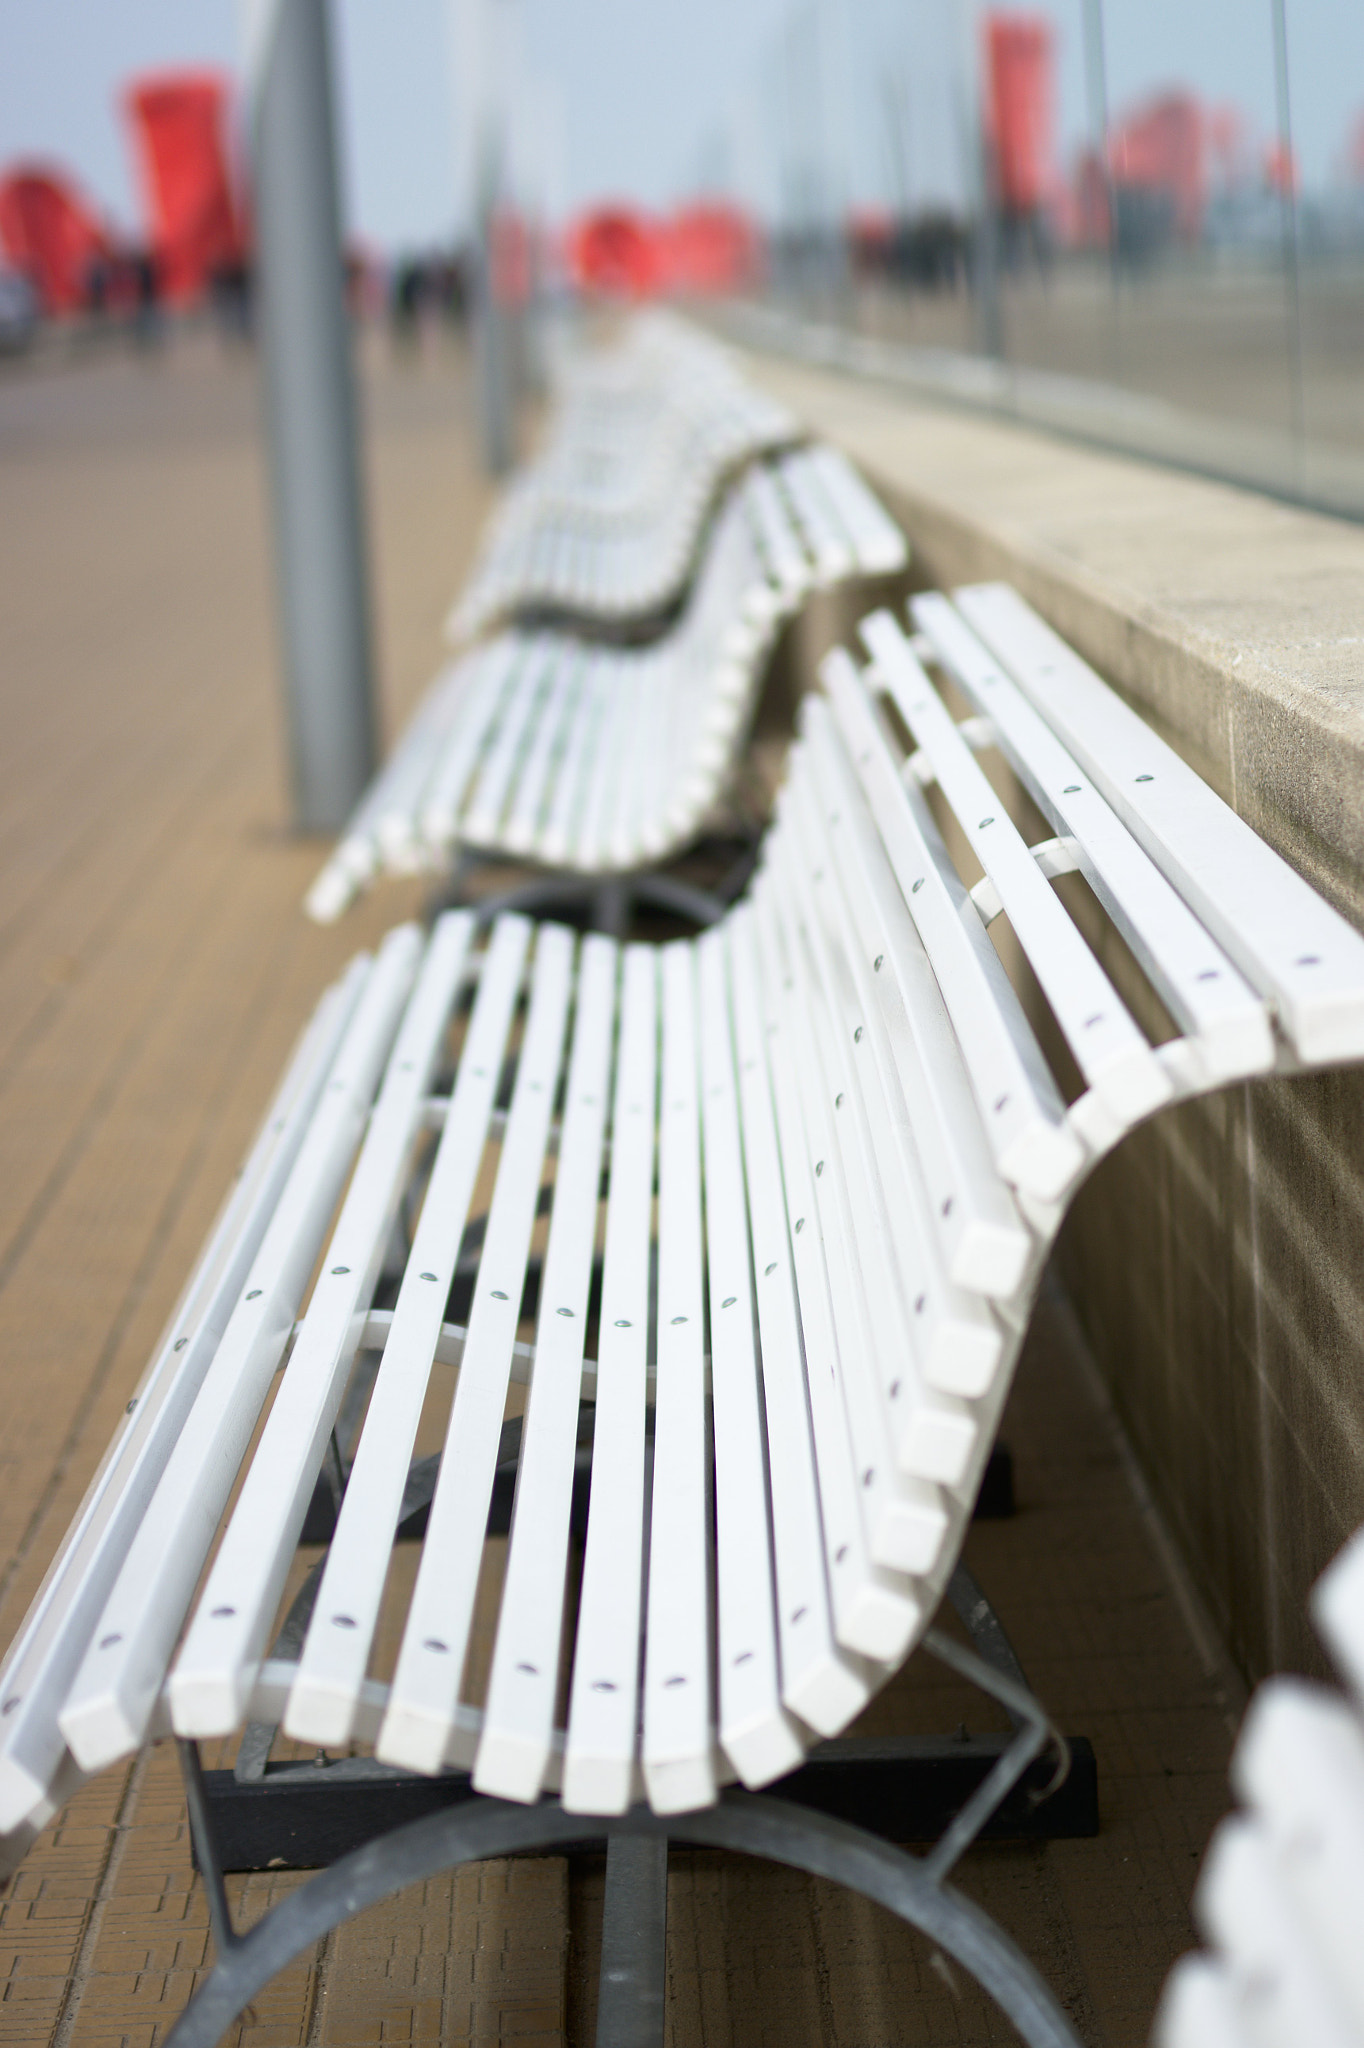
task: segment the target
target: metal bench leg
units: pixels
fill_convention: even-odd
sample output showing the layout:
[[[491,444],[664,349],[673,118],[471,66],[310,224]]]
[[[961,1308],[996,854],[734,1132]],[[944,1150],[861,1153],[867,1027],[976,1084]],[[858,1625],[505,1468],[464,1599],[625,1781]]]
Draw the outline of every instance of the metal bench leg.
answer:
[[[846,1886],[877,1902],[920,1931],[975,1977],[1008,2018],[1029,2048],[1083,2048],[1060,2003],[1009,1937],[974,1903],[928,1873],[924,1861],[847,1824],[770,1797],[728,1791],[714,1809],[661,1818],[640,1807],[608,1824],[612,1836],[666,1845],[667,1839],[764,1858]],[[241,1937],[224,1926],[229,1946],[219,1949],[213,1970],[169,2034],[165,2048],[213,2048],[233,2021],[279,1972],[335,1927],[394,1892],[462,1863],[522,1853],[559,1853],[592,1837],[602,1824],[548,1802],[531,1807],[478,1798],[406,1825],[346,1856],[286,1898]],[[211,1833],[194,1820],[195,1845],[212,1901],[223,1894]],[[658,2031],[613,2039],[658,2043]]]
[[[668,1842],[666,1836],[611,1834],[608,1845],[595,2048],[662,2048],[665,2006]]]

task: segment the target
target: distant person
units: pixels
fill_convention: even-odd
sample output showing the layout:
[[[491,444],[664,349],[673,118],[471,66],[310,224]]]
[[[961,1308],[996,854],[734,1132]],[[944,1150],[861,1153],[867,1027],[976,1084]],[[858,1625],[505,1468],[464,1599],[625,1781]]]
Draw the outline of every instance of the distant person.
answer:
[[[132,292],[131,325],[134,342],[141,348],[158,346],[165,336],[160,294],[160,280],[156,259],[150,250],[144,248],[132,252],[129,259],[129,269]]]
[[[427,280],[425,266],[415,258],[404,258],[398,263],[393,276],[390,300],[390,318],[394,340],[401,348],[410,349],[416,347],[422,314],[427,296]]]

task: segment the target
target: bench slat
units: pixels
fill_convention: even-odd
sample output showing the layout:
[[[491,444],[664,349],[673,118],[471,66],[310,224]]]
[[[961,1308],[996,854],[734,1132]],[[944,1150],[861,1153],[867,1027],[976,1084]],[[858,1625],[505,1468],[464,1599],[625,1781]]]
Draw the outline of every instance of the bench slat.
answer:
[[[88,1646],[93,1630],[218,1344],[308,1128],[318,1097],[371,969],[369,957],[362,954],[323,996],[297,1044],[241,1170],[128,1408],[127,1416],[97,1472],[4,1662],[0,1724],[0,1830],[8,1832],[35,1814],[45,1822],[65,1746],[57,1717]]]
[[[502,839],[510,852],[527,854],[536,847],[556,757],[566,743],[565,736],[581,686],[582,662],[575,656],[564,656],[549,662],[549,689],[538,716],[530,748],[523,761],[511,797]]]
[[[651,1305],[650,1266],[658,1078],[658,962],[654,949],[634,945],[625,951],[611,1134],[611,1164],[602,1288],[591,1489],[563,1775],[562,1802],[570,1811],[620,1813],[635,1795],[645,1537],[646,1389]]]
[[[804,1746],[782,1705],[774,1599],[775,1582],[760,1391],[752,1260],[745,1195],[729,993],[722,933],[712,932],[697,943],[707,1279],[709,1298],[716,1533],[716,1651],[720,1744],[745,1784],[755,1788],[790,1770],[801,1760]]]
[[[393,1039],[421,950],[421,933],[407,925],[389,934],[367,979],[305,1136],[209,1367],[107,1601],[61,1717],[62,1732],[82,1768],[96,1770],[137,1748],[144,1739],[164,1681],[167,1662],[261,1408],[296,1318],[298,1304],[365,1125],[380,1070]]]
[[[811,447],[807,458],[825,493],[852,542],[861,574],[890,574],[903,567],[908,556],[904,535],[841,452],[826,444]]]
[[[835,964],[786,864],[773,861],[770,871],[785,948],[798,1043],[803,1040],[802,1083],[807,1133],[815,1149],[815,1195],[823,1236],[837,1244],[842,1280],[835,1282],[835,1314],[845,1359],[851,1347],[841,1333],[859,1325],[857,1352],[866,1369],[845,1370],[845,1386],[864,1388],[866,1427],[862,1483],[871,1519],[873,1555],[906,1571],[930,1570],[945,1532],[944,1509],[935,1487],[960,1480],[969,1462],[976,1432],[970,1412],[958,1399],[932,1390],[925,1379],[914,1308],[900,1294],[896,1238],[867,1121],[867,1106],[851,1067],[852,1031],[863,1027],[840,1017]],[[785,852],[800,830],[785,833]]]
[[[1265,1005],[1104,800],[1097,801],[1083,770],[946,599],[935,594],[913,601],[913,616],[956,681],[995,728],[1002,750],[1055,830],[1080,848],[1085,875],[1183,1032],[1196,1033],[1209,1082],[1271,1068],[1275,1045]]]
[[[855,666],[844,651],[836,648],[820,666],[839,727],[946,1004],[972,1083],[991,1150],[1006,1181],[1046,1201],[1057,1202],[1077,1180],[1086,1162],[1083,1148],[1066,1121],[1065,1108],[1000,961],[944,849],[922,795],[902,782]]]
[[[553,644],[539,637],[530,642],[503,697],[497,736],[484,756],[465,803],[460,831],[473,844],[486,844],[498,840],[509,793],[533,746],[554,660]]]
[[[882,612],[864,621],[859,629],[900,714],[927,758],[965,837],[997,891],[1003,907],[1082,1073],[1117,1119],[1133,1123],[1172,1097],[1172,1084],[1125,1004],[1032,858],[1025,843],[890,614]]]
[[[440,1768],[460,1689],[478,1584],[532,1235],[565,1047],[575,953],[574,937],[561,926],[541,925],[537,931],[528,1005],[464,1350],[449,1416],[429,1522],[376,1754],[384,1761],[430,1772]]]
[[[659,1146],[655,1420],[644,1680],[642,1764],[651,1805],[659,1812],[684,1811],[713,1799],[717,1782],[713,1721],[709,1585],[711,1576],[709,1436],[706,1393],[699,1085],[694,954],[688,944],[665,946],[661,955],[662,1060],[659,1105]]]
[[[456,1078],[379,1370],[338,1518],[284,1724],[298,1739],[340,1744],[348,1741],[374,1635],[412,1451],[462,1235],[482,1156],[531,938],[527,920],[500,919],[485,958]]]
[[[1003,1300],[1023,1284],[1033,1240],[996,1169],[957,1041],[921,941],[887,861],[826,703],[811,695],[803,708],[803,724],[848,918],[848,957],[868,1008],[879,1009],[929,1193],[933,1226],[948,1274],[955,1284]]]
[[[781,1153],[782,1174],[806,1359],[837,1639],[844,1648],[889,1665],[902,1655],[920,1622],[922,1610],[908,1576],[875,1563],[860,1482],[870,1456],[874,1461],[889,1449],[879,1431],[866,1443],[867,1398],[848,1399],[844,1374],[859,1367],[865,1377],[865,1351],[844,1357],[835,1310],[835,1277],[828,1248],[818,1227],[812,1152],[807,1137],[792,1018],[784,987],[787,978],[768,908],[755,891],[748,910],[759,968],[759,986]]]
[[[336,1420],[396,1216],[452,1004],[464,977],[475,929],[473,913],[460,911],[439,920],[396,1040],[343,1205],[281,1383],[170,1678],[171,1709],[177,1733],[197,1737],[228,1734],[240,1724],[267,1642],[330,1433]]]
[[[1216,1943],[1235,1992],[1253,2007],[1255,2039],[1282,2048],[1356,2048],[1358,2037],[1332,1986],[1324,1976],[1284,1886],[1266,1830],[1258,1820],[1240,1812],[1220,1824],[1205,1861],[1195,1901],[1195,1914],[1208,1938]]]
[[[1359,1057],[1364,1031],[1364,939],[1256,833],[1013,592],[1001,585],[984,585],[956,593],[963,614],[1075,756],[1129,829],[1257,990],[1274,1001],[1282,1027],[1302,1060],[1311,1064]]]
[[[467,678],[467,702],[442,754],[434,765],[421,810],[421,831],[433,846],[448,847],[455,840],[464,799],[488,736],[495,728],[504,691],[515,676],[519,659],[529,652],[521,643],[508,639],[495,643],[472,658],[476,665]]]
[[[619,951],[610,940],[593,935],[584,941],[577,987],[577,1010],[557,1156],[553,1205],[542,1279],[534,1364],[522,1430],[514,1510],[483,1727],[474,1769],[475,1787],[493,1795],[531,1801],[540,1792],[551,1760],[562,1648],[577,1434],[614,1033]]]
[[[901,1276],[901,1308],[914,1332],[913,1349],[927,1386],[947,1395],[978,1396],[990,1386],[1003,1357],[1003,1331],[982,1297],[955,1286],[948,1277],[922,1176],[918,1143],[909,1118],[874,985],[879,979],[861,959],[850,937],[849,913],[838,883],[834,857],[813,793],[792,779],[792,797],[808,889],[820,927],[826,989],[837,985],[838,1053],[851,1085],[849,1108],[874,1156],[888,1241],[887,1256]]]
[[[1152,2035],[1155,2048],[1260,2048],[1242,2021],[1228,1974],[1217,1962],[1198,1954],[1182,1957],[1169,1978]]]
[[[838,1516],[862,1539],[847,1457],[842,1460],[843,1484],[827,1492],[822,1508],[807,1403],[822,1413],[829,1400],[821,1390],[816,1394],[807,1389],[791,1247],[753,957],[749,914],[746,908],[729,919],[724,932],[737,1057],[744,1166],[761,1355],[762,1387],[768,1446],[782,1699],[811,1726],[826,1735],[844,1728],[870,1694],[862,1663],[840,1651],[834,1637],[827,1579],[845,1576],[833,1556],[844,1540]]]

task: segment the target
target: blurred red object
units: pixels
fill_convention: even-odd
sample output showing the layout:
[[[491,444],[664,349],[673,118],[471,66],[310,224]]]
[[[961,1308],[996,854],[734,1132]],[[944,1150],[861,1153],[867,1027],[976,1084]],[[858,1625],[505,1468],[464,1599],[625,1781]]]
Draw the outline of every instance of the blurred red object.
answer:
[[[1178,240],[1195,243],[1201,234],[1206,192],[1205,121],[1200,103],[1190,94],[1173,90],[1148,104],[1126,119],[1111,138],[1110,157],[1114,186],[1167,195],[1172,211],[1171,227]]]
[[[668,235],[672,289],[695,294],[725,294],[752,283],[757,273],[758,239],[753,223],[740,209],[721,202],[699,202],[680,210],[672,219]]]
[[[186,72],[146,76],[129,86],[125,101],[142,167],[161,294],[172,303],[187,303],[200,297],[215,275],[241,267],[244,245],[239,209],[234,200],[224,136],[228,90],[227,80],[214,73]]]
[[[61,171],[37,165],[18,165],[0,179],[0,240],[10,261],[28,276],[47,314],[61,316],[81,309],[89,294],[92,267],[106,262],[110,251],[105,233]]]
[[[663,230],[641,213],[625,206],[607,206],[585,214],[568,232],[568,255],[574,281],[585,291],[612,297],[637,298],[650,296],[662,289],[666,281],[667,265]]]
[[[992,155],[995,196],[1004,213],[1022,216],[1034,214],[1048,201],[1052,191],[1052,32],[1049,22],[1039,15],[987,14],[984,25],[986,67],[987,133]]]

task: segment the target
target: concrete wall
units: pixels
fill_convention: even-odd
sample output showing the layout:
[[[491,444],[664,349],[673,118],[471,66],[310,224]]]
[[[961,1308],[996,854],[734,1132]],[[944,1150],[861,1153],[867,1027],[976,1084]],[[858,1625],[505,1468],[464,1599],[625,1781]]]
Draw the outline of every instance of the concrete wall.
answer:
[[[1063,1274],[1152,1487],[1228,1648],[1249,1679],[1275,1668],[1320,1666],[1304,1607],[1311,1580],[1364,1516],[1364,1071],[1254,1085],[1164,1115],[1126,1141],[1082,1193],[1057,1251]],[[1364,930],[1364,530],[1158,467],[1058,442],[1028,430],[914,402],[848,378],[753,356],[749,371],[859,461],[905,523],[923,583],[947,585],[1002,576],[1015,584],[1269,842]],[[1119,956],[1109,968],[1135,1007],[1143,998]]]

